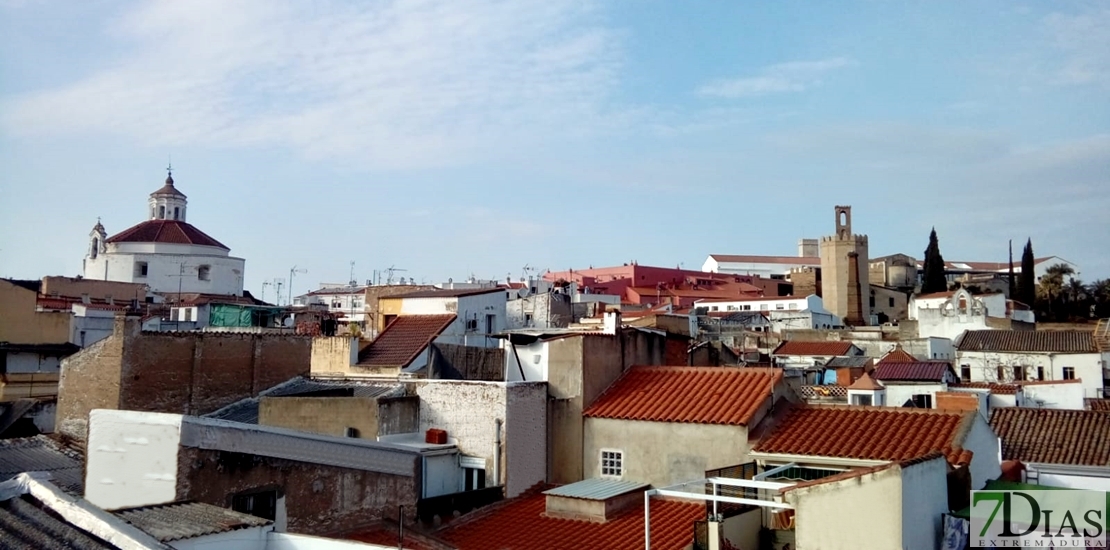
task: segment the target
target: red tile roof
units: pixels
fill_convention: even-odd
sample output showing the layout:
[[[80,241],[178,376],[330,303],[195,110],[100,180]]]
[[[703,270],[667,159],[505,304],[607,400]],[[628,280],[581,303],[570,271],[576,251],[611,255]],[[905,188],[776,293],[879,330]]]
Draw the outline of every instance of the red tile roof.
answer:
[[[896,347],[881,358],[878,362],[878,364],[891,363],[909,363],[918,362],[917,358],[905,351],[900,347]]]
[[[709,256],[718,262],[725,263],[755,263],[786,264],[812,266],[820,266],[820,257],[778,256],[737,255],[712,254]]]
[[[1110,466],[1110,412],[1095,411],[1040,409],[1012,407],[999,407],[992,412],[990,422],[992,428],[1002,441],[1003,460],[1015,459],[1025,462],[1095,466]]]
[[[405,367],[411,362],[457,317],[453,314],[442,314],[438,315],[402,315],[393,320],[379,336],[365,349],[359,353],[359,365],[366,366]]]
[[[1089,398],[1085,400],[1088,410],[1110,412],[1110,399],[1098,398]]]
[[[850,354],[853,346],[852,342],[842,341],[784,341],[772,353],[772,355],[779,356],[846,356]]]
[[[645,421],[737,425],[746,425],[768,399],[772,386],[781,382],[783,374],[781,369],[709,367],[633,367],[604,392],[583,414],[587,417]]]
[[[873,379],[870,374],[865,372],[862,376],[850,385],[848,389],[853,390],[870,391],[883,390],[884,386]]]
[[[645,528],[644,508],[642,504],[631,507],[604,523],[553,518],[545,516],[546,502],[543,493],[534,493],[491,506],[476,512],[469,518],[464,516],[436,534],[460,550],[580,550],[584,549],[613,550],[639,550],[644,548]],[[695,521],[704,519],[706,506],[702,503],[651,498],[650,505],[651,547],[663,550],[679,550],[689,547],[693,540],[693,526]]]
[[[843,406],[804,406],[792,410],[774,430],[754,447],[754,452],[874,460],[904,460],[919,457],[933,451],[941,451],[958,461],[960,453],[959,449],[977,411],[959,412],[937,410]]]
[[[150,242],[174,244],[186,244],[217,247],[230,251],[229,248],[190,224],[181,221],[169,220],[148,220],[123,231],[107,239],[106,243],[133,242]]]
[[[961,381],[958,385],[952,385],[953,388],[989,389],[992,394],[1003,395],[1014,395],[1020,391],[1020,386],[1016,384],[985,382],[965,382]]]
[[[957,350],[964,351],[1020,352],[1092,353],[1099,353],[1092,331],[1065,330],[1061,331],[968,330],[957,341]]]
[[[934,381],[941,382],[945,380],[947,374],[951,372],[951,367],[945,362],[896,362],[894,363],[883,363],[877,366],[872,373],[875,379],[882,381]]]

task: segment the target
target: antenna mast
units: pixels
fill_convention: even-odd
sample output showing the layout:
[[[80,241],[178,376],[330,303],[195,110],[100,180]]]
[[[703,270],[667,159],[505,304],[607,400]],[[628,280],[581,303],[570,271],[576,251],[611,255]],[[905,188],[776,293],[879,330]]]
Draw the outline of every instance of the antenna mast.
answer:
[[[355,278],[355,262],[353,259],[350,263],[350,271],[349,286],[353,287],[357,286],[357,282]]]

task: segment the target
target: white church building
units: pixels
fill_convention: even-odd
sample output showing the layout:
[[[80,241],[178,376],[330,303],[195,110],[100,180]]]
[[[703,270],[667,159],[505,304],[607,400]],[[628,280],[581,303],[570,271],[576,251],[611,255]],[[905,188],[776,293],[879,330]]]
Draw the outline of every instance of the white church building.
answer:
[[[245,259],[230,256],[230,248],[186,222],[187,206],[186,196],[175,187],[171,170],[163,186],[149,195],[147,220],[110,237],[99,220],[91,232],[89,246],[83,267],[83,277],[89,279],[147,284],[153,293],[194,293],[243,296]]]

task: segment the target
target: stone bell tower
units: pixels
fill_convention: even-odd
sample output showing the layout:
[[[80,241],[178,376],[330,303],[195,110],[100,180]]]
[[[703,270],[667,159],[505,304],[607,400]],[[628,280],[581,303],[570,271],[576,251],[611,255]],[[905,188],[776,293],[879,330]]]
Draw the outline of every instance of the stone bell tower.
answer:
[[[835,234],[821,238],[820,253],[823,304],[826,310],[840,317],[846,325],[869,325],[870,313],[870,304],[868,240],[868,236],[853,234],[851,224],[851,206],[835,206]]]

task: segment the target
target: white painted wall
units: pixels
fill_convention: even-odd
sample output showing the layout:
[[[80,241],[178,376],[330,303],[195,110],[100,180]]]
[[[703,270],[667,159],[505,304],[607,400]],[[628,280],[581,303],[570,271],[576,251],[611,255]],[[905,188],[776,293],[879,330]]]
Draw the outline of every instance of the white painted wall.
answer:
[[[970,472],[972,480],[972,489],[977,490],[982,488],[988,480],[997,479],[1001,473],[1000,464],[1001,460],[1000,456],[1001,452],[1000,440],[990,427],[986,419],[981,414],[976,414],[972,426],[960,447],[973,452],[972,462],[970,466]]]
[[[1054,469],[1052,465],[1031,463],[1026,465],[1027,469],[1026,475],[1037,479],[1028,478],[1028,482],[1047,486],[1110,492],[1110,468],[1101,475],[1085,475],[1070,473],[1065,473]]]
[[[1103,371],[1106,354],[1093,353],[1079,354],[1065,354],[1021,352],[1017,353],[972,351],[957,350],[957,365],[970,365],[971,369],[972,381],[999,382],[1012,382],[1012,366],[1026,366],[1026,379],[1037,379],[1037,367],[1044,367],[1046,380],[1063,380],[1063,370],[1065,366],[1074,367],[1076,378],[1082,379],[1083,395],[1088,398],[1099,397],[1103,386]],[[1005,366],[1003,379],[998,379],[997,366]]]
[[[824,312],[823,306],[815,295],[808,297],[790,297],[770,298],[758,300],[736,300],[732,301],[710,300],[699,300],[695,302],[695,307],[705,307],[712,311],[799,311],[808,310]]]
[[[917,550],[936,550],[937,546],[925,544],[906,546],[902,534],[903,524],[903,496],[899,469],[891,468],[857,478],[807,487],[788,491],[783,499],[796,507],[796,540],[798,549],[843,550],[857,550],[861,548]],[[853,528],[861,525],[861,518],[866,518],[865,527]],[[945,480],[941,479],[939,484],[943,486]]]
[[[1081,410],[1085,409],[1083,384],[1070,382],[1062,382],[1057,384],[1031,384],[1022,386],[1022,392],[1026,406],[1031,407],[1051,409],[1066,409]]]
[[[939,549],[942,515],[948,511],[948,494],[946,482],[947,465],[943,456],[932,460],[902,468],[901,474],[902,548]]]
[[[902,407],[906,401],[911,399],[914,394],[926,394],[931,396],[934,409],[936,405],[935,393],[940,392],[947,391],[947,385],[943,384],[919,384],[891,381],[882,381],[886,389],[887,400],[888,406],[898,407]]]
[[[273,526],[263,526],[235,530],[227,532],[168,542],[169,546],[178,550],[266,550],[269,533],[273,531]]]
[[[548,381],[549,344],[545,341],[538,341],[526,345],[518,344],[514,346],[504,339],[502,345],[505,362],[505,375],[506,381],[521,381],[521,371],[523,370],[524,380],[532,382],[537,381]]]
[[[90,412],[86,457],[85,498],[95,505],[109,510],[121,508],[170,503],[176,498],[177,462],[180,440],[182,415],[102,409],[96,409]]]
[[[771,276],[787,276],[792,268],[807,267],[820,267],[820,258],[810,258],[804,263],[757,263],[719,262],[710,255],[702,265],[702,271],[718,273],[746,275],[759,275],[765,278],[771,278]]]
[[[546,383],[510,383],[444,380],[430,380],[415,387],[420,400],[420,432],[435,428],[446,430],[449,438],[453,438],[461,454],[486,459],[487,484],[493,485],[494,457],[496,453],[496,420],[502,419],[502,446],[501,475],[508,497],[516,496],[536,483],[545,480],[546,471]]]
[[[331,539],[295,534],[271,532],[267,534],[267,544],[264,550],[392,550],[396,550],[396,546],[386,546],[343,540]]]
[[[439,343],[483,347],[496,347],[500,345],[497,339],[487,337],[486,328],[486,315],[494,315],[492,334],[506,330],[506,293],[502,291],[492,291],[483,294],[459,297],[403,298],[400,313],[405,315],[436,314],[452,313],[457,315],[455,321],[445,329],[435,341]],[[477,316],[477,331],[466,331],[466,320]]]
[[[188,245],[169,245],[142,243],[117,243],[108,245],[108,251],[99,255],[96,259],[85,258],[83,277],[90,279],[148,284],[152,292],[175,293],[179,291],[187,293],[205,293],[229,295],[242,295],[246,260],[228,256],[227,250],[211,247],[199,247]],[[145,277],[135,275],[136,262],[148,262],[148,271]],[[198,268],[201,264],[210,266],[208,281],[198,280]],[[176,247],[186,247],[184,252],[169,252]],[[183,278],[181,267],[182,262],[185,266]],[[127,252],[118,250],[125,247]]]

